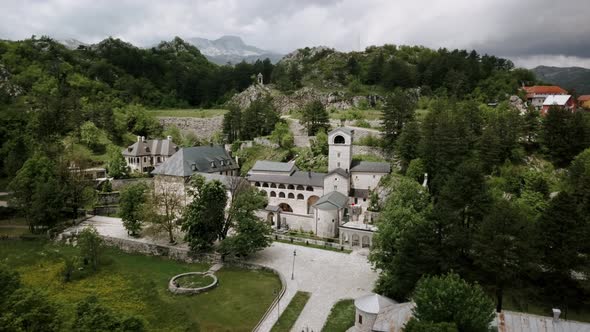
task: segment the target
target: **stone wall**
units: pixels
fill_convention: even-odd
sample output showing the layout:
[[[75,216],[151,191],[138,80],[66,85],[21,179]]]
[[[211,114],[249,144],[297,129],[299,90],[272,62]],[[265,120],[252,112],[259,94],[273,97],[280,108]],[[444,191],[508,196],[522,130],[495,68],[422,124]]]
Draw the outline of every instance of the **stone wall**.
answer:
[[[171,126],[179,128],[180,130],[189,131],[195,134],[200,139],[208,140],[217,132],[222,131],[223,116],[214,116],[216,117],[204,118],[176,117],[159,117],[157,118],[160,124],[166,128]]]
[[[99,192],[97,198],[97,204],[98,206],[111,205],[117,205],[119,202],[119,193],[118,191],[116,192],[109,192],[105,193]]]
[[[127,186],[134,183],[138,183],[142,182],[149,186],[153,185],[152,184],[153,178],[132,178],[130,179],[113,179],[111,182],[112,187],[113,191],[119,191],[126,186]]]

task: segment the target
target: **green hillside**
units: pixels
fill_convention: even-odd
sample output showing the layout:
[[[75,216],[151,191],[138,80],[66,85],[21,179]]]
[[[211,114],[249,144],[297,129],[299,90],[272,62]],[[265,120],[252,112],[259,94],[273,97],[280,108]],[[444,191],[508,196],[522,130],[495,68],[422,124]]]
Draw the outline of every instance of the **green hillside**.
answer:
[[[590,69],[578,67],[558,67],[538,66],[532,70],[538,79],[544,82],[558,85],[570,91],[574,89],[577,94],[590,94]]]

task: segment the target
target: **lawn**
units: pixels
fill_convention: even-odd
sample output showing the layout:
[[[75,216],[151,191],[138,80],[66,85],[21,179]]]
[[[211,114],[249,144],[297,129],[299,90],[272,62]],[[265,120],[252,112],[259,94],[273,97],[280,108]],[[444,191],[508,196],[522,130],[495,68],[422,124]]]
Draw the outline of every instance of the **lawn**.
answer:
[[[322,328],[322,332],[343,332],[355,325],[355,311],[354,300],[350,299],[345,299],[339,301],[335,303],[331,310],[326,322]]]
[[[224,109],[163,109],[161,110],[148,110],[149,114],[158,117],[186,117],[203,118],[207,118],[224,115],[228,111]]]
[[[216,273],[219,280],[219,286],[212,290],[198,295],[174,295],[168,292],[167,287],[169,279],[176,274],[193,271],[205,271],[209,267],[205,264],[190,264],[173,261],[165,258],[123,253],[115,248],[106,248],[104,262],[97,273],[68,283],[62,283],[59,272],[63,264],[63,257],[77,254],[76,248],[37,241],[8,241],[0,241],[0,262],[18,270],[25,285],[46,291],[51,299],[59,305],[64,321],[64,326],[69,326],[73,320],[76,302],[92,294],[96,295],[100,301],[118,313],[126,315],[136,315],[144,320],[148,331],[249,331],[255,326],[275,297],[273,290],[281,287],[279,278],[271,272],[225,267]]]
[[[292,299],[275,324],[271,330],[271,332],[280,332],[284,331],[286,332],[290,331],[310,297],[311,293],[300,291],[298,291]]]

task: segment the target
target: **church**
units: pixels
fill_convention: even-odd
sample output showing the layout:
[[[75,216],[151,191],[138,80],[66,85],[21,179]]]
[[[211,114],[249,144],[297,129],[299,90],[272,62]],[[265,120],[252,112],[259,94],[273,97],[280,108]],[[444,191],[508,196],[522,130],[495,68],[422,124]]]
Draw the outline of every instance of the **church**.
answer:
[[[299,170],[293,162],[257,161],[246,177],[250,184],[263,191],[268,196],[268,204],[264,210],[259,212],[259,216],[271,223],[276,230],[287,229],[313,233],[322,238],[340,238],[341,244],[366,247],[371,245],[374,226],[369,224],[370,214],[366,212],[369,205],[371,191],[377,188],[382,177],[390,173],[391,167],[389,163],[381,162],[353,161],[352,153],[354,130],[342,126],[328,133],[329,149],[328,173],[318,173]]]

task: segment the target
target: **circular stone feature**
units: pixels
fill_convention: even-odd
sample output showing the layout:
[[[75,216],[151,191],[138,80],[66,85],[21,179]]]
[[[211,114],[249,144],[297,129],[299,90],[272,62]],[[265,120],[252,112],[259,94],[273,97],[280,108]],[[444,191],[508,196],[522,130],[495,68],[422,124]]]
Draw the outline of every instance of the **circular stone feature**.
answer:
[[[213,283],[214,279],[208,275],[191,274],[185,275],[180,277],[175,280],[178,283],[179,287],[188,288],[201,288],[209,285]]]
[[[216,276],[211,273],[203,272],[189,272],[187,273],[179,274],[170,279],[168,288],[172,293],[179,294],[197,294],[203,292],[212,288],[216,287],[218,281]]]

